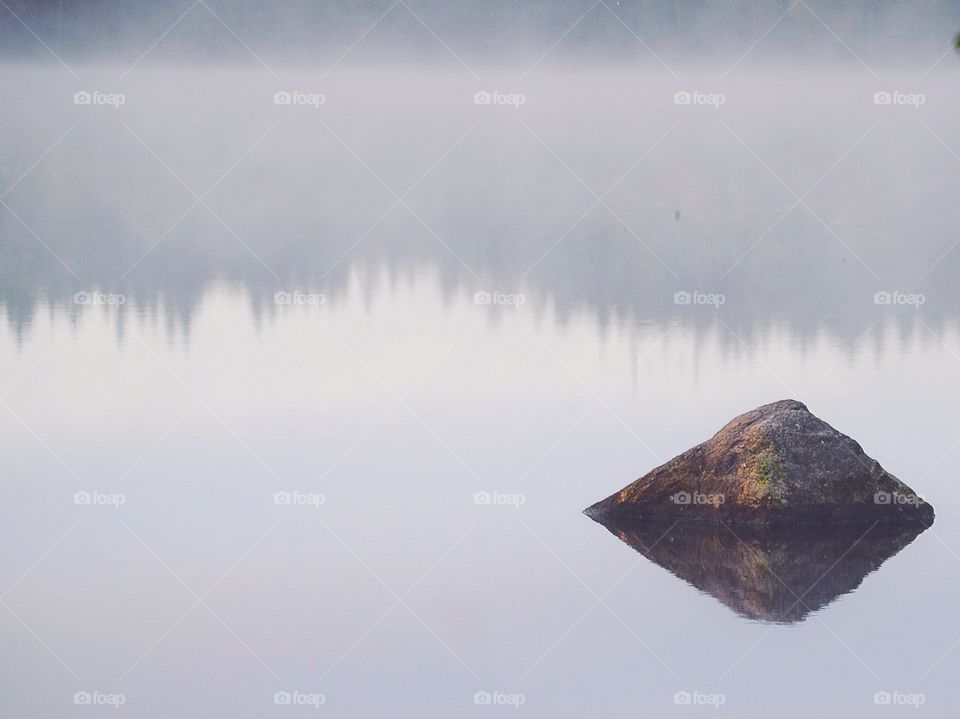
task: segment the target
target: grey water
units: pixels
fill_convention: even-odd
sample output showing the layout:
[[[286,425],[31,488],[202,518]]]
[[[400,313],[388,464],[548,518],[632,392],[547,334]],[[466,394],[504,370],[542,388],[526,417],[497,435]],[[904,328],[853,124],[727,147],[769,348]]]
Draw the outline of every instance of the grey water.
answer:
[[[0,68],[4,99],[0,129],[0,478],[0,637],[5,713],[22,717],[80,716],[110,710],[152,716],[345,716],[593,716],[858,716],[887,711],[945,716],[958,705],[954,677],[960,665],[960,527],[958,388],[960,352],[960,130],[955,57],[931,70],[745,65],[723,74],[725,66],[538,65],[525,75],[502,67],[348,66],[324,77],[302,64],[217,63],[203,64],[9,61]],[[707,437],[737,413],[786,396],[800,399],[935,505],[937,523],[854,578],[788,623],[739,612],[613,537],[580,510]],[[915,102],[874,102],[883,91]],[[289,104],[275,104],[276,92],[300,93]]]

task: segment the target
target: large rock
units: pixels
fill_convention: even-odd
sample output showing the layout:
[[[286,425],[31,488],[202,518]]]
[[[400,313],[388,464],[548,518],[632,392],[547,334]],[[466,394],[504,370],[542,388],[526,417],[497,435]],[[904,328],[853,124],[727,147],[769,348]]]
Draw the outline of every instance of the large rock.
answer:
[[[858,443],[810,413],[805,405],[795,400],[784,400],[757,408],[733,419],[711,439],[687,451],[586,510],[593,518],[680,518],[768,525],[787,524],[839,524],[885,522],[932,524],[934,514],[932,506],[866,454]]]

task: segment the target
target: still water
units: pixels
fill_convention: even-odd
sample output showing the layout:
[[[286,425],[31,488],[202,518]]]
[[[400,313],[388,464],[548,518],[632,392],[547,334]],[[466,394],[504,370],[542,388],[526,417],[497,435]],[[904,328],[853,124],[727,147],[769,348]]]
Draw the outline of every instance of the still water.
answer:
[[[135,716],[284,716],[296,711],[337,716],[680,716],[705,712],[741,717],[859,716],[875,711],[878,691],[940,717],[955,709],[960,632],[960,493],[951,479],[960,460],[958,290],[960,263],[960,100],[948,72],[876,78],[853,67],[824,73],[689,71],[680,82],[646,70],[535,72],[521,80],[492,70],[481,79],[414,68],[336,74],[322,84],[302,69],[271,74],[232,67],[144,67],[122,80],[117,67],[79,67],[83,85],[54,67],[6,66],[0,70],[6,98],[0,134],[0,441],[3,453],[0,570],[3,696],[10,715],[47,718],[108,710],[73,703],[119,696]],[[738,413],[786,396],[800,399],[935,505],[937,523],[915,538],[879,538],[866,560],[825,536],[797,551],[768,541],[745,560],[743,545],[674,537],[657,552],[639,552],[581,514],[582,509],[707,437]],[[797,595],[824,577],[811,605],[776,622],[788,596],[757,597],[719,568],[784,567]],[[925,94],[921,107],[873,103],[885,87]],[[125,94],[123,105],[73,104],[77,90]],[[683,88],[725,96],[721,106],[674,103]],[[474,104],[477,89],[524,95],[523,104]],[[315,104],[273,104],[274,92],[324,93]]]

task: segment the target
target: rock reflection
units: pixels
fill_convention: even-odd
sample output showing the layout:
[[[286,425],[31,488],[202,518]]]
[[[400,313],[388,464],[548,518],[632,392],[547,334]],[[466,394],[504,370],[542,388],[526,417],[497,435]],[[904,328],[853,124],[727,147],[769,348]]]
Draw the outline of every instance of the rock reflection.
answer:
[[[612,533],[642,555],[748,619],[783,624],[799,622],[836,599],[857,589],[865,577],[913,541],[927,527],[921,526],[900,527],[878,524],[865,529],[861,527],[765,529],[743,525],[713,524],[693,521],[628,523],[596,519]]]

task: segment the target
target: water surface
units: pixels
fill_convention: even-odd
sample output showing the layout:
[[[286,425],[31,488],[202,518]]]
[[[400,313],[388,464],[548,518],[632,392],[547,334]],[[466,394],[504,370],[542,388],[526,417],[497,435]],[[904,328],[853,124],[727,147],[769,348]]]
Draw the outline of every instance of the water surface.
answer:
[[[0,69],[9,103],[0,126],[0,397],[0,439],[4,459],[0,565],[5,700],[17,716],[72,716],[74,691],[120,692],[136,716],[265,716],[296,711],[273,703],[278,690],[325,696],[322,712],[337,716],[456,716],[512,710],[474,704],[476,691],[523,696],[518,714],[676,716],[707,709],[674,704],[676,691],[723,694],[721,713],[740,717],[865,715],[878,691],[924,694],[926,711],[942,717],[955,704],[960,496],[950,479],[957,465],[958,307],[960,138],[955,78],[945,73],[874,76],[848,67],[830,75],[791,71],[685,72],[681,82],[654,70],[485,72],[481,84],[465,73],[406,69],[334,73],[322,84],[322,107],[273,105],[278,88],[315,88],[315,74],[283,69],[281,82],[255,68],[144,65],[122,82],[114,66],[79,67],[85,88],[127,92],[122,108],[73,105],[78,82],[57,67],[9,64]],[[788,624],[742,616],[609,536],[580,510],[707,437],[743,410],[788,396],[802,400],[935,505],[938,522],[870,573]],[[873,94],[887,85],[927,93],[923,108],[876,106]],[[473,94],[483,87],[526,94],[523,107],[474,105]],[[674,105],[673,94],[684,88],[725,93],[721,108]]]

